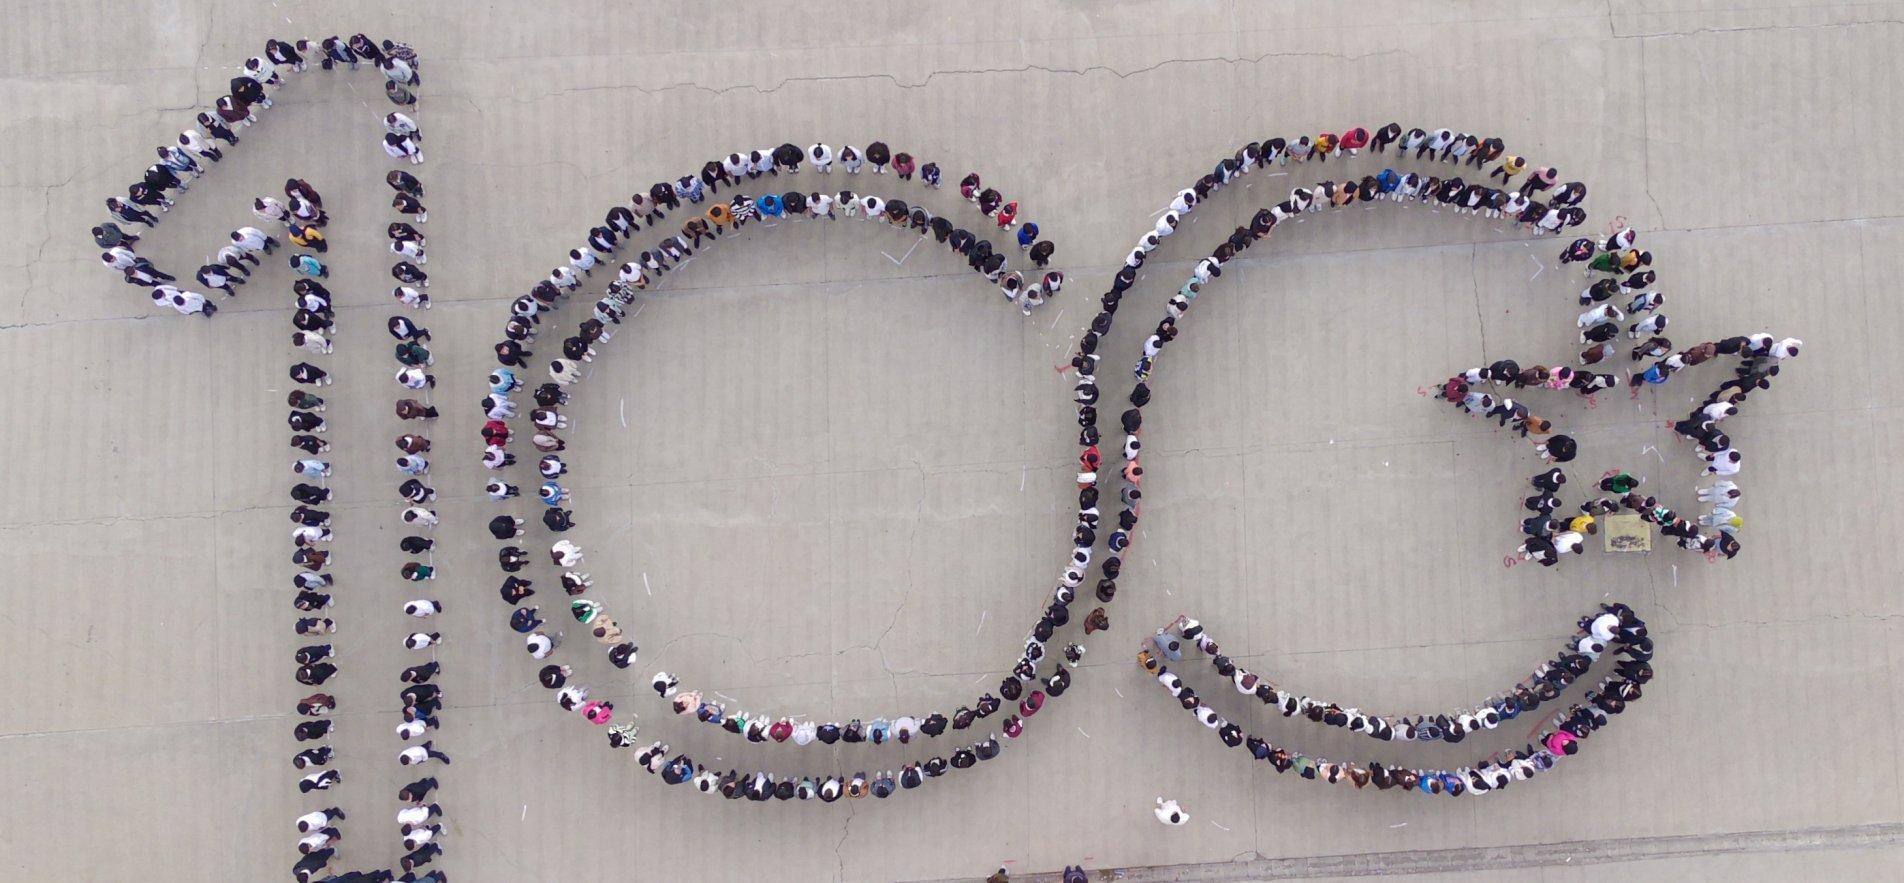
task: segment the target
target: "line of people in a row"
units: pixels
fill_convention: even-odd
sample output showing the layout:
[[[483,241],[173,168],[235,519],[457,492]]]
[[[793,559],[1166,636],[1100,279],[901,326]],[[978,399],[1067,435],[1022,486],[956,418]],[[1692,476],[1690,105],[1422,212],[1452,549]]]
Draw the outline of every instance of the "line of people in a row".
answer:
[[[1452,768],[1412,768],[1392,764],[1340,762],[1275,745],[1222,715],[1159,658],[1170,643],[1194,645],[1239,692],[1270,704],[1278,692],[1219,654],[1217,644],[1195,621],[1182,616],[1139,649],[1139,662],[1177,702],[1230,748],[1242,748],[1280,773],[1294,771],[1299,777],[1326,783],[1450,796],[1485,794],[1527,780],[1577,753],[1583,742],[1642,696],[1642,685],[1652,677],[1653,646],[1643,623],[1627,605],[1614,603],[1582,619],[1578,630],[1554,661],[1538,669],[1533,678],[1485,706],[1457,716],[1440,715],[1413,720],[1390,721],[1283,693],[1283,709],[1293,702],[1295,710],[1282,712],[1380,737],[1385,732],[1398,739],[1404,731],[1419,741],[1460,741],[1468,733],[1494,728],[1554,697],[1588,674],[1601,656],[1612,655],[1617,661],[1614,672],[1602,678],[1579,702],[1552,716],[1538,735],[1522,748],[1494,754],[1477,762]]]
[[[606,341],[625,318],[636,293],[727,236],[758,221],[791,215],[821,218],[860,215],[938,238],[1022,306],[1039,300],[1063,283],[1054,272],[1029,285],[1006,271],[1004,259],[980,236],[900,200],[845,193],[839,194],[791,192],[715,200],[705,213],[689,219],[680,231],[624,263],[591,314],[562,345],[562,357],[550,360],[551,382],[536,390],[536,408],[530,411],[543,485],[544,525],[558,535],[573,526],[572,514],[561,507],[569,493],[556,481],[568,468],[557,453],[563,444],[552,432],[567,424],[559,409],[596,354],[595,344]],[[801,160],[810,157],[817,171],[829,171],[831,149],[819,144],[805,153],[796,148],[733,155],[704,169],[704,178],[659,184],[606,214],[603,225],[590,230],[584,246],[571,250],[568,262],[515,301],[496,354],[501,367],[490,377],[491,395],[482,402],[492,421],[484,427],[485,465],[500,471],[517,462],[506,446],[513,434],[507,421],[520,413],[508,394],[523,386],[515,371],[528,366],[539,323],[602,265],[612,265],[643,222],[654,228],[666,212],[706,198],[713,189],[766,175],[796,174]],[[863,732],[857,723],[804,725],[738,712],[729,714],[717,703],[681,699],[671,677],[658,675],[656,689],[677,700],[676,707],[722,729],[764,741],[811,732],[813,740],[857,741],[869,734],[882,741],[891,730],[883,726]],[[1043,639],[1070,617],[1062,602],[1034,630],[1015,674],[1000,685],[1007,701],[1021,701],[1020,713],[1004,722],[1007,736],[1021,731],[1023,718],[1044,704],[1045,692],[1024,689],[1043,654]],[[527,554],[510,545],[501,554],[507,574],[501,595],[512,605],[511,628],[525,632],[531,655],[545,659],[561,636],[534,630],[541,622],[534,609],[517,606],[534,590],[510,569],[528,561]],[[979,188],[976,174],[964,181],[970,198],[1003,230],[1013,228],[1016,207],[999,204],[997,194]],[[921,726],[936,719],[957,730],[1000,710],[1004,702],[987,693],[973,710],[919,716]],[[588,700],[586,688],[564,687],[558,691],[558,704],[598,724],[608,723],[607,709]],[[524,533],[522,518],[506,513],[491,520],[491,535],[509,542]],[[1020,246],[1042,262],[1053,249],[1028,235],[1035,227],[1018,226]],[[500,479],[489,482],[490,497],[502,503],[520,494],[516,487]],[[623,668],[633,658],[632,644],[611,644],[610,662]],[[570,669],[550,663],[543,670],[542,683],[566,682]],[[551,550],[557,567],[579,562],[580,550],[560,539],[574,551]],[[563,573],[564,588],[586,589],[586,574]],[[1069,674],[1059,674],[1054,693],[1063,691]],[[603,616],[592,601],[589,616]],[[875,161],[886,151],[868,149]],[[596,626],[596,639],[610,643]]]

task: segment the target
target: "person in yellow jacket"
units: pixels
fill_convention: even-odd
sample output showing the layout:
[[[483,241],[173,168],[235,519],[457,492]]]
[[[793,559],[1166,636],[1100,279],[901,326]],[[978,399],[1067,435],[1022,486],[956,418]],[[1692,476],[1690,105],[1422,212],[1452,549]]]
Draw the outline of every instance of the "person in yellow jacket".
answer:
[[[313,250],[320,253],[328,252],[328,243],[321,230],[314,226],[290,223],[287,239],[295,245]]]
[[[1526,168],[1526,161],[1523,157],[1515,155],[1509,155],[1501,157],[1501,164],[1489,173],[1489,180],[1498,175],[1504,184],[1517,175],[1521,174]]]

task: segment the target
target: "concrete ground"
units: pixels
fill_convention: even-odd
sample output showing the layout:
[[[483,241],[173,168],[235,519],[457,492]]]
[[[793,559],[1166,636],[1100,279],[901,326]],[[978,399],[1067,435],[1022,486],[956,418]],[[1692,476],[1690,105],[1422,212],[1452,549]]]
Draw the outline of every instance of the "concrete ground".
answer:
[[[279,880],[294,857],[291,819],[316,804],[295,791],[285,500],[286,281],[279,269],[208,322],[163,315],[97,267],[85,227],[266,37],[365,31],[412,41],[423,55],[437,389],[444,648],[446,868],[455,880],[928,879],[1048,872],[1074,862],[1140,879],[1220,880],[1415,872],[1454,878],[1870,878],[1894,872],[1904,831],[1899,490],[1885,438],[1904,429],[1904,392],[1880,374],[1904,327],[1891,306],[1904,255],[1895,183],[1904,3],[1377,2],[1355,5],[1174,2],[802,5],[708,15],[706,5],[280,3],[13,3],[0,54],[7,158],[0,171],[0,511],[0,624],[9,662],[0,672],[0,874],[10,879]],[[1591,227],[1624,214],[1653,250],[1680,341],[1767,329],[1807,340],[1806,354],[1727,427],[1747,454],[1744,555],[1721,566],[1673,551],[1503,569],[1532,456],[1515,439],[1418,398],[1415,387],[1489,358],[1566,358],[1577,276],[1554,262],[1559,244],[1416,208],[1312,218],[1225,274],[1161,365],[1147,419],[1147,516],[1112,615],[1075,686],[995,762],[880,803],[753,806],[666,789],[551,708],[494,597],[474,407],[505,306],[626,193],[747,145],[883,140],[999,184],[1056,242],[1072,287],[1027,322],[945,255],[890,232],[807,223],[722,249],[658,292],[594,367],[573,408],[578,531],[603,597],[643,647],[628,673],[571,653],[583,677],[678,751],[781,771],[874,768],[919,756],[900,749],[753,747],[667,715],[644,684],[658,667],[758,711],[844,718],[957,705],[1002,673],[1064,554],[1074,429],[1060,363],[1121,254],[1172,192],[1243,141],[1391,120],[1484,131],[1590,185]],[[404,664],[391,471],[384,206],[375,75],[303,78],[144,248],[174,267],[249,217],[242,204],[296,173],[327,193],[343,319],[333,388],[342,664],[337,803],[349,809],[343,866],[393,860],[395,671]],[[1244,764],[1163,699],[1128,659],[1139,635],[1184,610],[1205,620],[1235,654],[1294,689],[1400,712],[1471,701],[1522,676],[1594,602],[1630,601],[1654,627],[1659,675],[1640,704],[1555,775],[1486,799],[1453,802],[1327,789]],[[1624,464],[1691,508],[1692,459],[1658,426],[1718,379],[1710,372],[1644,396],[1547,409],[1586,443],[1578,474]],[[1123,396],[1131,355],[1192,259],[1297,178],[1341,173],[1334,162],[1224,195],[1152,260],[1107,348],[1106,395]],[[1452,765],[1476,748],[1375,746],[1236,708],[1260,733],[1329,755]],[[1147,810],[1157,794],[1181,799],[1192,823],[1161,828]]]

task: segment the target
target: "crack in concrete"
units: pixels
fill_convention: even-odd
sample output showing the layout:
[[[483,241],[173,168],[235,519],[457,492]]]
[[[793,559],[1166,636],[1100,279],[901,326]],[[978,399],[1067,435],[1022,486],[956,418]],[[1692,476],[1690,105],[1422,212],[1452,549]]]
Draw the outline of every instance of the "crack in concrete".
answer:
[[[1838,22],[1802,25],[1780,25],[1721,27],[1703,27],[1680,31],[1664,31],[1628,34],[1620,34],[1612,23],[1612,13],[1609,9],[1609,23],[1613,39],[1624,40],[1676,37],[1690,37],[1708,34],[1720,34],[1777,31],[1803,31],[1862,27],[1872,25],[1904,25],[1904,20],[1890,19],[1874,19],[1850,22]]]
[[[1482,310],[1481,301],[1481,295],[1478,278],[1478,245],[1470,245],[1470,272],[1474,309],[1480,341],[1483,364],[1491,364],[1488,354],[1488,348],[1485,321]]]
[[[646,87],[634,84],[576,87],[528,96],[516,96],[513,100],[524,104],[553,96],[631,90],[650,95],[680,90],[697,91],[718,95],[749,90],[762,95],[771,94],[793,84],[885,80],[898,88],[907,90],[924,88],[940,77],[1035,73],[1080,76],[1103,73],[1121,80],[1146,74],[1174,65],[1206,64],[1253,65],[1268,60],[1286,58],[1330,58],[1351,62],[1402,53],[1400,48],[1359,54],[1322,52],[1268,52],[1246,57],[1216,56],[1166,59],[1150,65],[1125,71],[1105,65],[1093,65],[1080,68],[1064,68],[1033,64],[1007,68],[942,69],[929,72],[916,82],[907,83],[894,73],[845,74],[782,78],[766,88],[752,82],[714,88],[693,83],[678,83],[655,87]]]

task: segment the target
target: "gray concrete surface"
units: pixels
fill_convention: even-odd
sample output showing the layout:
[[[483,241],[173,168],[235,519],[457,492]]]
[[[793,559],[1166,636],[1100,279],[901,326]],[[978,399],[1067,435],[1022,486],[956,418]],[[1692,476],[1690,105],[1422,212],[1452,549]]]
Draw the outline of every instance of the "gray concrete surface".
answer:
[[[1899,492],[1886,437],[1904,427],[1904,394],[1882,374],[1901,331],[1894,297],[1904,253],[1895,182],[1904,3],[1553,2],[879,4],[707,12],[704,5],[269,3],[114,3],[10,4],[0,63],[7,159],[0,171],[0,567],[8,664],[0,674],[0,874],[10,879],[283,880],[304,799],[293,788],[284,487],[285,280],[257,284],[210,323],[160,315],[97,267],[84,231],[115,192],[266,37],[365,31],[408,39],[423,52],[437,373],[443,631],[448,871],[457,879],[923,879],[1050,871],[1070,862],[1161,880],[1416,871],[1557,880],[1614,871],[1646,879],[1870,878],[1896,867],[1900,803]],[[1748,452],[1745,556],[1722,567],[1677,554],[1503,570],[1518,488],[1534,462],[1521,445],[1416,397],[1416,385],[1500,354],[1556,359],[1571,351],[1569,290],[1551,253],[1482,222],[1395,211],[1311,221],[1225,276],[1167,357],[1149,416],[1146,533],[1078,686],[995,763],[878,805],[757,807],[666,790],[550,709],[494,598],[472,406],[503,307],[627,191],[742,145],[882,139],[1001,184],[1056,241],[1073,286],[1026,323],[945,256],[925,249],[895,266],[901,236],[804,224],[698,262],[613,343],[574,407],[579,532],[603,596],[644,647],[633,672],[579,659],[586,678],[680,750],[787,770],[902,762],[896,749],[752,749],[667,716],[644,683],[660,667],[759,710],[842,717],[957,704],[1009,660],[1064,548],[1072,426],[1058,363],[1112,266],[1170,192],[1242,141],[1393,119],[1486,131],[1590,184],[1592,225],[1623,213],[1656,251],[1677,339],[1769,329],[1808,340],[1804,356],[1729,429]],[[1154,693],[1125,652],[1140,633],[1185,610],[1221,629],[1231,651],[1300,690],[1405,711],[1467,701],[1520,676],[1585,607],[1611,594],[1636,604],[1655,626],[1660,674],[1641,705],[1556,776],[1480,801],[1402,799],[1318,787],[1243,765]],[[370,146],[382,104],[368,76],[304,79],[150,241],[161,262],[181,266],[292,172],[316,182],[332,205],[343,322],[334,399],[343,663],[339,748],[349,867],[393,859],[395,670],[403,664],[390,483],[382,157]],[[1657,395],[1555,410],[1590,445],[1581,472],[1627,464],[1683,497],[1695,471],[1658,428],[1695,389],[1680,383]],[[1188,262],[1288,178],[1217,202],[1154,261],[1110,343],[1109,393]],[[1470,746],[1397,753],[1255,717],[1260,731],[1327,754],[1454,763]],[[1182,799],[1194,822],[1165,830],[1147,812],[1159,793]]]

